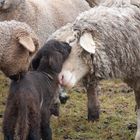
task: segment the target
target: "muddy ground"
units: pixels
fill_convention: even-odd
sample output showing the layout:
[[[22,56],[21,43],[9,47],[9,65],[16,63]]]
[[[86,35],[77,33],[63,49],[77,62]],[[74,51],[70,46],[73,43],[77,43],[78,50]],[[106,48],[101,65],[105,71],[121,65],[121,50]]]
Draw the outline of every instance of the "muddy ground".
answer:
[[[119,80],[116,80],[112,81],[102,81],[100,85],[101,85],[101,93],[99,96],[100,100],[101,108],[100,120],[98,122],[90,123],[87,120],[87,111],[86,104],[87,102],[86,93],[73,90],[69,95],[70,95],[70,99],[68,100],[66,104],[61,106],[60,114],[59,118],[52,117],[51,122],[53,123],[51,123],[53,130],[53,140],[134,140],[134,138],[136,131],[136,120],[135,103],[133,90],[131,89],[125,84]],[[6,100],[8,89],[8,83],[6,79],[2,76],[0,76],[0,140],[3,140],[2,129],[2,119],[6,102]]]

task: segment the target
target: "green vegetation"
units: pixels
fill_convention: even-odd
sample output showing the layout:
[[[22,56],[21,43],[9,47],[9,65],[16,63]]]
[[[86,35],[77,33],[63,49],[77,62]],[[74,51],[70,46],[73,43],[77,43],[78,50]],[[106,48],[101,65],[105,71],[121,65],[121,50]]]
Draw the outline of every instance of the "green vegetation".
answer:
[[[87,121],[87,111],[86,104],[87,100],[86,95],[85,93],[74,92],[70,94],[70,99],[66,104],[61,106],[61,114],[59,118],[52,117],[51,122],[52,120],[53,136],[53,140],[134,140],[134,138],[136,131],[136,120],[135,103],[134,98],[133,91],[129,88],[125,84],[118,80],[114,80],[116,81],[105,81],[101,82],[101,95],[99,95],[100,99],[101,107],[100,121],[92,123]],[[2,121],[2,117],[4,110],[8,88],[8,83],[2,75],[0,78],[0,125]],[[3,140],[2,133],[2,129],[0,126],[0,140]]]

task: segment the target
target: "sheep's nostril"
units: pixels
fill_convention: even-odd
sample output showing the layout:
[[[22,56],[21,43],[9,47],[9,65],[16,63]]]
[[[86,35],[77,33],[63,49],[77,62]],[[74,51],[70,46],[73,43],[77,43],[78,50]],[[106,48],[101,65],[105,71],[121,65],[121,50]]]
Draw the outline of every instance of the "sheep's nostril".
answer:
[[[63,83],[64,75],[63,74],[59,74],[59,83],[62,84]]]
[[[64,79],[64,75],[62,75],[61,79],[63,80]]]

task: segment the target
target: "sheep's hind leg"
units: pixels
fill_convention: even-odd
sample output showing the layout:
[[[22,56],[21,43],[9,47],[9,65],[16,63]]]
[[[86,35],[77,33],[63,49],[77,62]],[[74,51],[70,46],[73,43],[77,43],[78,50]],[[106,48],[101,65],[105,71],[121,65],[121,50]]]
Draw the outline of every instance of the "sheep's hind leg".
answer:
[[[140,90],[139,83],[138,81],[136,85],[135,83],[134,93],[135,91],[135,97],[137,105],[137,130],[135,138],[135,140],[140,140],[140,92],[139,88]]]

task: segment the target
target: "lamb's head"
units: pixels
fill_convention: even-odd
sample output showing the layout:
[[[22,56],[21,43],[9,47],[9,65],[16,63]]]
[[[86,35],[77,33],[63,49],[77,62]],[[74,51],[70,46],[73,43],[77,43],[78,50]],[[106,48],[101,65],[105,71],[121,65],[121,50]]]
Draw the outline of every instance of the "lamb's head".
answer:
[[[72,47],[71,52],[67,60],[64,62],[62,70],[60,74],[59,75],[59,81],[61,85],[68,87],[72,87],[80,80],[89,72],[91,67],[89,62],[88,64],[88,60],[89,61],[91,62],[91,58],[90,54],[94,54],[95,52],[95,42],[94,42],[91,34],[89,33],[83,33],[82,36],[81,34],[77,40],[75,36],[74,35],[75,40],[75,42],[73,38],[73,42],[71,41],[70,40],[70,44]]]
[[[68,43],[63,42],[59,42],[55,40],[51,40],[47,42],[38,52],[34,58],[32,62],[32,66],[33,70],[35,70],[42,71],[48,73],[53,73],[57,74],[61,72],[62,66],[64,62],[67,58],[71,50],[71,48],[68,44]]]
[[[0,0],[0,10],[5,10],[3,11],[7,10],[14,9],[18,6],[19,6],[20,3],[24,1],[25,0]]]
[[[4,74],[12,79],[14,79],[18,76],[21,76],[18,74],[20,74],[28,70],[29,65],[33,55],[37,50],[39,47],[39,45],[37,37],[30,27],[25,23],[23,23],[15,21],[10,21],[8,22],[4,21],[6,22],[1,22],[0,25],[1,32],[0,33],[0,40],[1,44],[0,45],[1,49],[0,58],[0,68],[4,73]]]

